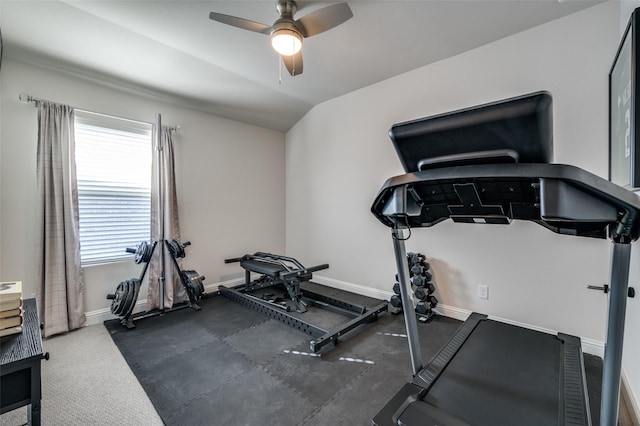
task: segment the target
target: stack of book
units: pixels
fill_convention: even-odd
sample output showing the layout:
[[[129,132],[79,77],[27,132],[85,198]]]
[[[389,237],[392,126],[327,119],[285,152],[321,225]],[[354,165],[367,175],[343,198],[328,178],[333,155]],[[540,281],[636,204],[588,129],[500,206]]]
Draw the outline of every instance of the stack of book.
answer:
[[[18,281],[16,282],[0,282],[0,337],[16,334],[22,332],[22,326],[24,319],[22,308],[22,283]]]

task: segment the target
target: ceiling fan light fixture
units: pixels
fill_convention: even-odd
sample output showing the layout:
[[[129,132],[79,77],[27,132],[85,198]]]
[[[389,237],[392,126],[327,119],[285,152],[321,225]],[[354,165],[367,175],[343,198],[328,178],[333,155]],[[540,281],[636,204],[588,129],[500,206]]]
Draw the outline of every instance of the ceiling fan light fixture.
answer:
[[[271,35],[271,40],[272,46],[280,55],[289,56],[296,54],[301,50],[302,44],[302,36],[296,31],[289,29],[281,29],[273,31]]]

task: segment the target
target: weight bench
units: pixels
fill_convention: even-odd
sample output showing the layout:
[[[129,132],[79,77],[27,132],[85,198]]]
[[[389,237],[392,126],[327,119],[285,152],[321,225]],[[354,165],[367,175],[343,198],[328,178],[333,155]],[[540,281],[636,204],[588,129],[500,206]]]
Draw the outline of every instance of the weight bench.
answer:
[[[355,304],[300,288],[300,283],[311,280],[313,272],[329,268],[328,263],[307,268],[294,258],[270,253],[257,252],[237,258],[226,259],[225,263],[239,263],[245,271],[245,282],[232,287],[219,286],[220,294],[228,298],[269,316],[314,337],[310,344],[310,351],[316,352],[329,343],[337,343],[339,337],[361,325],[377,319],[377,315],[388,310],[388,302],[384,302],[370,309],[362,305]],[[330,330],[326,330],[291,313],[292,309],[299,314],[307,313],[309,305],[324,309],[352,318],[351,320]],[[284,289],[288,299],[266,294],[259,296],[252,293],[265,288],[275,288]],[[251,273],[261,274],[257,279],[251,280]]]
[[[294,258],[269,253],[257,252],[252,255],[247,254],[240,258],[226,259],[224,263],[229,263],[240,262],[240,266],[245,270],[245,282],[243,286],[243,292],[252,292],[258,289],[282,285],[286,289],[287,293],[295,308],[296,312],[305,313],[310,303],[304,299],[300,287],[300,282],[312,279],[312,272],[328,268],[329,264],[323,264],[308,268],[306,268]],[[251,272],[261,274],[260,278],[252,283],[251,278]],[[276,307],[287,309],[288,304],[277,303],[264,299],[271,303],[275,303]]]

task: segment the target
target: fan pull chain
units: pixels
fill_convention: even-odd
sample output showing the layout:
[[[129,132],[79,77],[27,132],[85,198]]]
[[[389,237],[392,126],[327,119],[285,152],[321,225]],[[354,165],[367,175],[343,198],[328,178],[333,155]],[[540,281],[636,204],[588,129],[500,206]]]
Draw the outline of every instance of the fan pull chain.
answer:
[[[279,54],[278,60],[279,66],[279,84],[282,84],[282,58]]]

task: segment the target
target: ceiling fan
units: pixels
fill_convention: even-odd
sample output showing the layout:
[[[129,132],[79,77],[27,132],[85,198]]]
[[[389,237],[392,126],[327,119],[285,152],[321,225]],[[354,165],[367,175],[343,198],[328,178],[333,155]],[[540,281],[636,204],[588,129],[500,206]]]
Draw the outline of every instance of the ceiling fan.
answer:
[[[339,25],[351,18],[353,14],[348,4],[344,3],[335,4],[312,12],[294,21],[294,16],[297,10],[297,6],[294,0],[277,0],[276,8],[281,17],[271,26],[242,18],[213,12],[208,17],[213,20],[240,28],[264,34],[270,36],[273,48],[280,54],[289,73],[293,76],[301,74],[303,70],[302,43],[303,39],[326,31]]]

